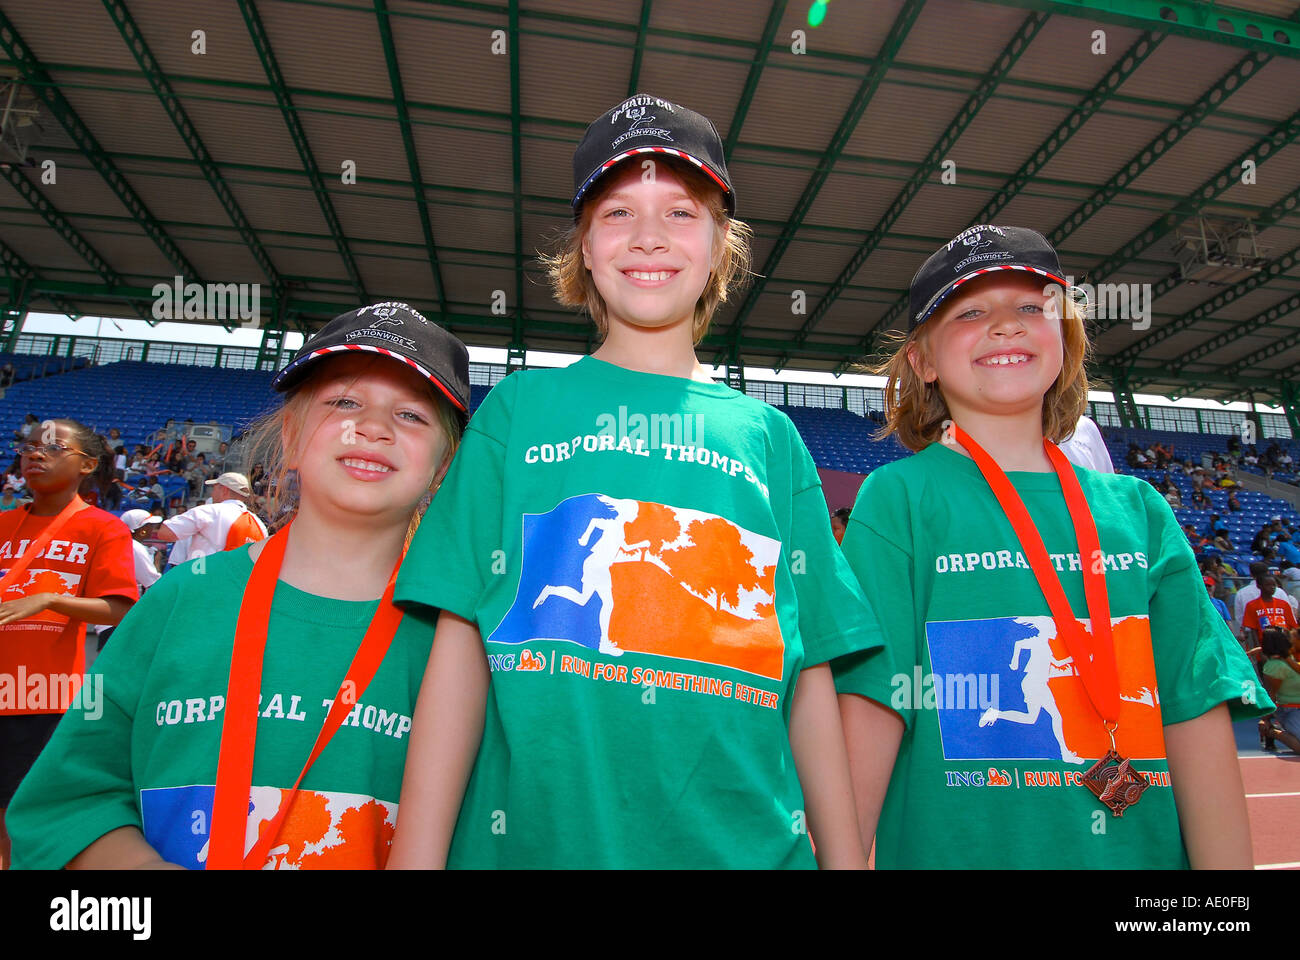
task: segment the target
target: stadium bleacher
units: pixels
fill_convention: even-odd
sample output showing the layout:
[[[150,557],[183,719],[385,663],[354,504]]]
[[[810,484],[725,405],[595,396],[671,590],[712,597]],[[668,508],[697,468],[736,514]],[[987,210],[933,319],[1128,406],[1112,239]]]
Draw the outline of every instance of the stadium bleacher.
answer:
[[[120,429],[127,449],[144,442],[170,419],[191,419],[198,423],[216,422],[236,433],[276,402],[270,387],[272,372],[127,361],[73,369],[69,372],[14,384],[0,401],[0,422],[15,430],[29,411],[39,417],[70,416],[105,434],[113,427]]]
[[[170,420],[220,424],[235,434],[277,401],[270,387],[272,372],[127,361],[91,367],[79,363],[66,372],[52,374],[47,364],[41,377],[15,383],[0,401],[0,422],[15,430],[27,412],[45,416],[73,416],[103,433],[118,426],[128,448],[145,441]],[[863,474],[909,454],[896,438],[872,439],[879,424],[847,409],[827,407],[780,406],[795,425],[819,468]],[[1242,511],[1232,513],[1227,506],[1228,491],[1209,490],[1210,511],[1191,508],[1192,479],[1176,469],[1169,471],[1189,506],[1174,511],[1180,523],[1190,523],[1202,533],[1212,513],[1220,513],[1238,550],[1224,558],[1244,575],[1255,556],[1248,551],[1251,539],[1268,518],[1279,515],[1300,524],[1300,515],[1290,503],[1254,491],[1236,490]],[[1165,470],[1128,469],[1124,459],[1130,441],[1144,448],[1156,442],[1171,446],[1179,462],[1190,460],[1200,466],[1203,455],[1225,453],[1229,437],[1225,435],[1137,429],[1106,428],[1106,441],[1114,463],[1123,471],[1148,480],[1161,480]],[[0,354],[0,365],[16,356],[15,369],[40,370],[30,356]],[[471,411],[476,410],[491,388],[486,385],[471,385]],[[165,477],[163,485],[169,496],[185,484],[180,478]],[[1280,437],[1276,442],[1282,450],[1295,446],[1292,441]],[[1257,445],[1261,450],[1271,439]]]

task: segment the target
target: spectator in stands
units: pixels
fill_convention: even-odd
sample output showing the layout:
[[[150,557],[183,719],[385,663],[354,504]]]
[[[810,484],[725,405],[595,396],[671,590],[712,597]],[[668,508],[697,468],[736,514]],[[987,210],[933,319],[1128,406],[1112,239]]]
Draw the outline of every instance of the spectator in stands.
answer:
[[[120,445],[122,439],[120,429],[115,427],[109,430],[108,438],[112,447]]]
[[[1300,550],[1292,540],[1289,533],[1284,532],[1277,535],[1274,541],[1280,560],[1288,564],[1300,564]]]
[[[1199,552],[1208,542],[1206,538],[1197,533],[1192,524],[1187,523],[1183,525],[1183,530],[1188,540],[1195,552]]]
[[[1279,589],[1292,597],[1300,597],[1300,564],[1288,563],[1282,566],[1279,576]],[[1300,611],[1297,611],[1299,619]]]
[[[1289,472],[1294,463],[1294,460],[1289,451],[1284,449],[1279,453],[1278,460],[1278,466],[1284,472]]]
[[[25,417],[23,422],[19,429],[14,432],[14,439],[20,443],[26,441],[32,432],[38,427],[40,422],[34,413],[29,413]]]
[[[3,494],[0,498],[0,512],[12,510],[20,506],[22,502],[15,496],[13,488],[9,485],[5,485]]]
[[[1227,501],[1227,505],[1230,512],[1241,512],[1242,508],[1236,497],[1235,490],[1234,492],[1230,492]]]
[[[253,494],[259,498],[265,496],[267,492],[265,470],[263,464],[259,462],[253,464],[252,468],[249,474],[249,481]]]
[[[1229,530],[1228,526],[1218,513],[1212,513],[1206,525],[1204,532],[1207,537],[1211,539],[1220,534],[1228,535]]]
[[[1192,499],[1192,505],[1194,509],[1201,510],[1205,510],[1210,509],[1211,505],[1203,490],[1198,488],[1193,490]]]
[[[1217,583],[1214,577],[1210,576],[1205,576],[1203,580],[1211,599],[1211,603],[1230,629],[1232,629],[1232,618],[1227,606],[1222,600],[1217,598],[1215,594]]]
[[[166,542],[173,542],[188,537],[190,541],[186,560],[236,548],[265,538],[268,532],[259,518],[249,510],[247,502],[252,494],[249,479],[241,474],[229,472],[205,483],[213,488],[213,503],[202,504],[165,521],[158,530],[157,539]]]
[[[1270,522],[1261,527],[1252,540],[1251,545],[1251,552],[1258,554],[1262,554],[1268,548],[1271,541],[1272,527]]]
[[[843,538],[851,512],[851,508],[839,508],[831,513],[831,523],[832,531],[837,543],[842,543]]]
[[[15,382],[16,372],[15,368],[11,362],[6,362],[0,369],[0,390],[5,390]]]
[[[1212,539],[1212,545],[1217,549],[1227,553],[1235,553],[1235,548],[1230,538],[1229,534],[1225,531],[1217,534]]]
[[[163,519],[142,509],[132,509],[124,512],[120,518],[132,535],[132,543],[134,566],[134,574],[137,587],[141,596],[162,576],[157,567],[155,556],[156,548],[148,546],[143,542],[152,536],[157,524]],[[98,648],[101,652],[115,628],[110,626],[101,626],[97,632],[97,642]]]
[[[1220,556],[1208,556],[1208,562],[1204,568],[1206,574],[1214,578],[1216,582],[1215,596],[1226,603],[1231,605],[1235,600],[1236,588],[1233,579],[1236,575],[1235,571],[1226,564]]]
[[[1169,483],[1166,487],[1164,493],[1165,498],[1171,507],[1175,509],[1181,509],[1183,506],[1180,489],[1173,483]]]
[[[1296,615],[1288,598],[1277,595],[1277,581],[1270,573],[1256,578],[1255,583],[1260,594],[1246,604],[1242,621],[1243,633],[1253,638],[1247,646],[1258,646],[1262,631],[1268,628],[1284,629],[1290,638],[1294,639],[1297,626]]]
[[[219,445],[218,450],[210,455],[208,458],[209,467],[217,473],[226,472],[228,466],[229,452],[229,448],[227,443],[223,441]]]
[[[1254,444],[1245,448],[1241,459],[1243,463],[1251,467],[1256,467],[1259,462],[1259,456]]]
[[[1265,687],[1270,697],[1277,705],[1276,713],[1259,721],[1263,749],[1272,749],[1272,740],[1281,739],[1294,753],[1300,753],[1300,665],[1293,653],[1290,641],[1282,631],[1268,628],[1261,639],[1262,669]]]
[[[204,453],[197,453],[193,465],[186,475],[186,479],[189,486],[191,497],[198,497],[204,484],[214,475],[208,464]]]

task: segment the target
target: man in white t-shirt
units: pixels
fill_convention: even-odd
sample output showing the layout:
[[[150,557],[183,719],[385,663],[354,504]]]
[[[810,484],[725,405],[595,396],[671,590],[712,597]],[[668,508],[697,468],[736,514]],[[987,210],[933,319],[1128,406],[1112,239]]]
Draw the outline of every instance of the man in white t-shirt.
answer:
[[[1255,561],[1250,566],[1252,581],[1237,591],[1234,600],[1234,618],[1237,623],[1241,624],[1245,611],[1246,605],[1261,596],[1260,589],[1256,581],[1262,576],[1267,575],[1269,570],[1269,564],[1263,561]],[[1283,591],[1280,585],[1274,591],[1274,598],[1286,601],[1300,620],[1300,608],[1295,597]],[[1280,578],[1277,582],[1281,584]]]
[[[1081,416],[1072,435],[1059,445],[1061,450],[1071,462],[1084,468],[1106,473],[1114,473],[1114,466],[1098,426],[1088,416]]]
[[[189,547],[185,559],[190,560],[226,550],[231,527],[245,515],[249,517],[260,534],[252,539],[261,539],[267,536],[266,530],[259,518],[248,509],[247,499],[251,494],[251,487],[246,475],[229,472],[205,483],[213,488],[212,503],[202,504],[164,521],[157,534],[157,539],[169,542],[189,538]]]

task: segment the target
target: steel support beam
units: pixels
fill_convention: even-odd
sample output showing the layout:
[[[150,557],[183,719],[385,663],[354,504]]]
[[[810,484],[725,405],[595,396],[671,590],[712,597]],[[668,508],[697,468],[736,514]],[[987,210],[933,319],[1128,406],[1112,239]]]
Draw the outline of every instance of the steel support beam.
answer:
[[[724,141],[724,156],[730,162],[735,147],[739,140],[740,133],[766,63],[776,35],[788,4],[788,0],[774,0],[770,9],[761,40],[751,65],[734,114]],[[645,0],[647,8],[650,0]]]
[[[1196,307],[1173,319],[1159,324],[1140,340],[1116,352],[1110,360],[1118,364],[1125,364],[1141,358],[1149,349],[1211,315],[1244,295],[1285,274],[1300,263],[1300,247],[1296,247],[1271,262],[1261,271],[1220,292]]]
[[[1027,186],[1059,151],[1112,96],[1161,43],[1164,37],[1145,31],[1059,125],[1030,155],[1017,171],[999,188],[985,205],[970,221],[971,225],[991,223],[1006,205]],[[873,353],[879,332],[890,329],[894,321],[907,309],[908,295],[905,290],[874,326],[871,334],[863,339],[862,351],[864,355]]]
[[[179,134],[273,291],[278,292],[283,286],[278,273],[235,198],[217,165],[207,150],[159,64],[153,54],[123,0],[102,0],[106,9]]]
[[[434,279],[440,314],[447,314],[447,300],[429,213],[403,85],[393,39],[387,0],[373,0],[381,40],[393,94],[394,106],[400,128],[425,245]]]
[[[197,282],[203,282],[198,272],[183,254],[114,164],[108,158],[97,140],[81,120],[4,13],[0,9],[0,46],[28,85],[70,137],[82,155],[87,158],[135,220],[160,249],[168,261],[180,274]]]
[[[909,203],[948,157],[954,145],[1048,20],[1047,14],[1035,12],[1023,21],[972,94],[923,160],[877,224],[855,252],[793,337],[795,349],[805,349],[810,334],[902,215]],[[879,324],[866,332],[865,338],[873,337]]]
[[[522,213],[523,197],[522,190],[521,123],[519,0],[509,0],[508,23],[511,111],[511,150],[512,160],[514,251],[515,301],[513,315],[511,350],[518,352],[520,366],[525,365],[524,312],[523,302],[524,288],[524,262]],[[645,0],[644,15],[648,17],[650,0]]]
[[[1187,200],[1159,218],[1098,265],[1091,273],[1092,282],[1101,282],[1177,227],[1180,223],[1196,214],[1232,187],[1241,182],[1244,162],[1251,160],[1258,166],[1300,138],[1300,111],[1297,111],[1192,192]],[[1269,211],[1279,208],[1276,203]]]
[[[642,0],[641,13],[632,61],[627,92],[629,98],[639,92],[640,73],[646,44],[653,0]],[[519,12],[516,0],[511,0],[509,7],[509,15],[511,22],[511,31],[512,57],[518,36],[518,22]]]
[[[1142,29],[1156,29],[1206,41],[1242,47],[1262,52],[1300,58],[1300,25],[1295,21],[1266,16],[1200,0],[985,0],[1003,5],[1026,9],[1036,9],[1060,15]]]
[[[1163,156],[1165,151],[1176,144],[1222,105],[1269,61],[1269,54],[1253,52],[1240,61],[1141,150],[1104,184],[1099,187],[1048,235],[1048,240],[1057,248],[1068,237]]]
[[[42,217],[77,254],[109,285],[118,285],[122,283],[122,279],[93,246],[49,200],[15,166],[5,165],[0,167],[0,174]],[[151,325],[155,323],[148,307],[137,301],[132,301],[132,306],[139,317]]]
[[[731,343],[739,342],[746,321],[761,297],[766,285],[811,208],[837,159],[844,151],[859,121],[919,15],[925,0],[906,0],[879,52],[860,84],[828,145],[796,203],[761,270],[754,280],[739,307],[728,333]],[[726,358],[720,353],[715,363],[721,363]]]
[[[349,279],[360,301],[368,304],[371,300],[360,277],[358,268],[335,210],[323,177],[314,157],[308,138],[295,109],[276,58],[268,35],[253,0],[238,0],[249,34],[266,74],[287,129],[308,178],[324,219]]]

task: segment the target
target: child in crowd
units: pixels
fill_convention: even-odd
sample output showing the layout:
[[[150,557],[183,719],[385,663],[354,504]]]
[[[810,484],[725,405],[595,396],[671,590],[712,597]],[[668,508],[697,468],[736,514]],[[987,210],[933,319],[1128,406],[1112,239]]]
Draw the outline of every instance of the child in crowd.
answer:
[[[1193,554],[1167,503],[1151,485],[1133,477],[1072,468],[1056,446],[1074,427],[1087,399],[1083,310],[1070,296],[1055,252],[1042,236],[1026,228],[980,225],[966,230],[928,259],[911,282],[909,330],[885,365],[887,430],[918,454],[875,470],[861,488],[842,547],[880,621],[897,675],[881,659],[837,662],[837,679],[865,843],[875,837],[877,866],[888,868],[1250,868],[1253,851],[1230,717],[1257,717],[1269,702],[1247,659],[1212,605]]]
[[[815,466],[790,420],[776,409],[713,381],[694,355],[717,307],[746,272],[748,227],[734,218],[735,200],[718,133],[708,118],[654,96],[635,96],[592,122],[574,157],[574,227],[548,266],[559,302],[587,309],[603,342],[594,354],[565,369],[519,372],[497,385],[474,416],[464,446],[399,575],[396,598],[443,610],[417,710],[391,867],[814,867],[808,829],[816,835],[816,861],[825,866],[864,866],[828,661],[881,644],[873,619],[835,546]]]
[[[99,662],[105,693],[101,718],[69,713],[20,790],[10,813],[16,865],[29,867],[378,868],[387,860],[416,693],[433,636],[434,621],[398,610],[391,602],[396,567],[419,520],[419,509],[450,463],[469,407],[468,352],[461,342],[404,304],[383,302],[338,316],[308,341],[273,383],[287,401],[256,428],[250,443],[281,478],[293,471],[298,483],[276,486],[298,494],[288,521],[271,539],[198,559],[160,579],[115,633]]]
[[[19,680],[0,688],[0,794],[0,863],[9,866],[7,806],[66,710],[74,719],[95,715],[103,706],[102,689],[87,681],[84,686],[86,623],[116,625],[137,599],[129,531],[115,516],[86,504],[80,493],[111,483],[112,455],[99,436],[75,420],[59,419],[40,425],[19,448],[23,475],[32,493],[32,503],[0,516],[0,675]]]

